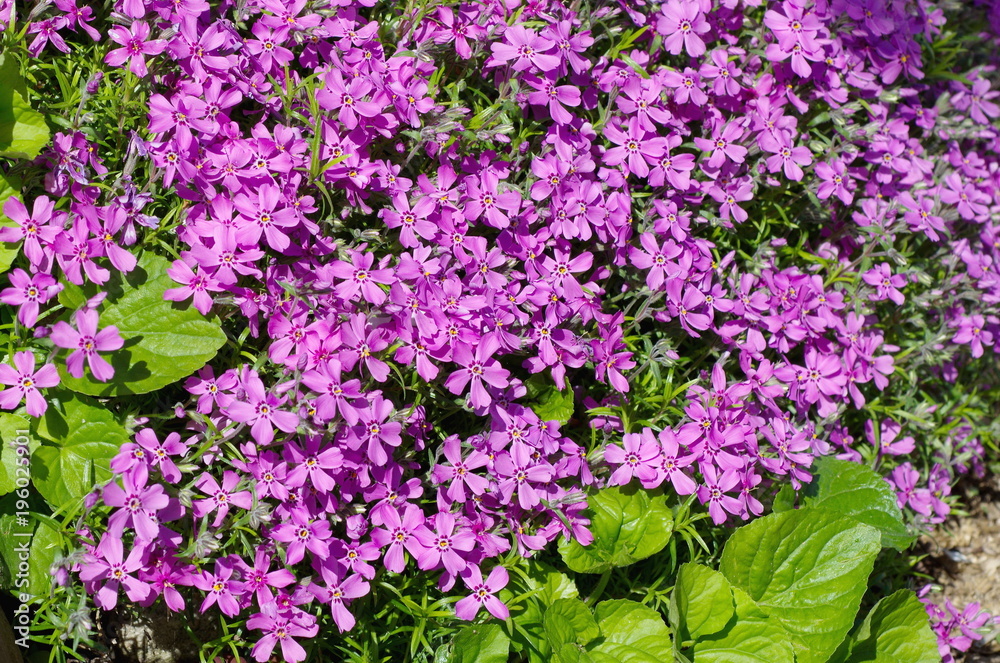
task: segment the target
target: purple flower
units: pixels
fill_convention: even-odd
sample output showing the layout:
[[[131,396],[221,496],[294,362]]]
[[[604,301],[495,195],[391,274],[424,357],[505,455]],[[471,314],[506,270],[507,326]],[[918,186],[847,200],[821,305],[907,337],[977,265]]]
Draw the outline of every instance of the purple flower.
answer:
[[[120,535],[108,533],[103,535],[93,553],[87,553],[81,565],[80,578],[87,584],[89,593],[96,594],[94,603],[106,610],[114,609],[117,604],[120,587],[124,585],[129,601],[143,601],[151,592],[150,585],[129,574],[145,567],[145,559],[148,548],[142,545],[134,546],[124,560],[124,548]],[[105,583],[98,587],[101,580]]]
[[[510,452],[499,456],[494,463],[494,469],[499,481],[496,488],[505,503],[510,503],[513,495],[516,490],[518,506],[525,510],[529,510],[541,503],[541,496],[532,483],[544,483],[550,481],[553,475],[552,467],[543,461],[538,463],[532,456],[531,448],[523,442],[515,442],[511,446]]]
[[[31,276],[22,269],[16,268],[9,275],[11,286],[0,292],[0,301],[7,304],[19,306],[18,317],[21,323],[27,327],[33,327],[38,318],[40,304],[44,304],[63,289],[63,285],[58,283],[51,275],[44,273],[38,273]]]
[[[244,591],[244,583],[232,579],[235,569],[234,562],[228,558],[216,559],[214,571],[204,570],[193,578],[193,585],[207,594],[200,607],[200,612],[204,613],[211,605],[216,605],[223,614],[232,617],[240,613],[240,605],[237,597],[242,598]]]
[[[605,448],[604,457],[607,462],[619,466],[612,474],[608,481],[610,485],[627,485],[634,477],[638,477],[644,486],[655,482],[657,477],[657,467],[660,461],[660,451],[657,445],[655,436],[650,428],[644,427],[641,434],[627,433],[623,436],[623,446],[609,445]]]
[[[720,168],[728,160],[737,163],[743,163],[748,149],[734,143],[744,136],[744,131],[736,122],[729,122],[720,131],[717,127],[711,139],[696,137],[694,141],[698,148],[711,153],[707,162],[708,167],[714,169]]]
[[[244,385],[248,401],[232,401],[226,409],[227,413],[233,420],[251,425],[251,433],[255,440],[262,445],[268,445],[274,438],[274,427],[286,433],[294,432],[299,422],[298,414],[278,409],[286,400],[265,391],[262,380],[255,374],[250,374]]]
[[[145,464],[139,464],[122,475],[123,487],[113,483],[104,488],[103,498],[106,505],[119,508],[109,517],[109,533],[120,537],[127,526],[133,528],[138,536],[137,541],[153,542],[157,540],[159,529],[158,523],[154,518],[158,511],[167,507],[169,503],[169,498],[160,484],[147,485],[148,471]]]
[[[870,297],[874,302],[889,299],[901,307],[904,301],[904,296],[900,291],[907,283],[906,276],[898,274],[893,275],[889,263],[882,263],[864,273],[863,278],[864,282],[876,288],[876,292]]]
[[[492,398],[485,385],[489,385],[496,389],[502,389],[508,385],[509,372],[501,367],[498,361],[492,357],[501,346],[494,333],[484,335],[474,350],[464,343],[457,344],[454,350],[454,359],[462,368],[451,373],[444,384],[452,394],[462,394],[471,381],[471,401],[474,407],[487,407],[492,402]]]
[[[552,49],[554,45],[550,40],[542,37],[520,25],[515,25],[506,29],[503,34],[504,42],[494,42],[491,46],[493,56],[491,61],[497,64],[514,60],[512,67],[514,71],[522,71],[534,67],[546,72],[554,70],[561,64],[558,56],[545,53]]]
[[[308,550],[319,559],[324,559],[330,555],[329,541],[331,534],[330,523],[325,519],[317,519],[312,516],[307,509],[299,507],[291,510],[291,522],[284,523],[276,527],[271,533],[271,537],[276,541],[286,543],[286,563],[292,565],[301,561],[304,557],[305,551]]]
[[[412,504],[405,504],[401,516],[397,508],[389,508],[384,511],[384,527],[372,531],[372,541],[380,547],[389,546],[384,555],[384,565],[387,570],[394,573],[401,573],[405,567],[404,548],[419,561],[427,554],[427,547],[422,541],[428,540],[428,533],[424,524],[425,517],[419,508]]]
[[[509,574],[504,567],[498,566],[493,569],[486,580],[483,580],[480,569],[477,565],[469,565],[462,575],[463,581],[472,593],[455,604],[456,617],[471,622],[483,605],[495,618],[506,620],[509,616],[509,611],[506,605],[493,595],[506,586],[509,581]]]
[[[114,26],[109,31],[109,38],[123,47],[110,51],[105,57],[104,62],[111,66],[118,67],[128,61],[130,71],[137,76],[145,77],[148,72],[144,55],[157,55],[163,52],[167,45],[166,41],[157,39],[153,41],[149,39],[151,31],[149,25],[143,21],[134,21],[130,27]]]
[[[214,476],[205,472],[196,480],[194,486],[209,497],[205,499],[192,500],[192,511],[196,518],[201,518],[216,510],[216,516],[211,526],[219,528],[229,511],[231,506],[236,506],[245,510],[251,509],[253,505],[253,496],[249,490],[233,492],[241,480],[239,473],[227,470],[223,474],[223,481],[221,487]]]
[[[98,315],[97,311],[92,309],[82,309],[75,312],[76,330],[64,321],[59,321],[53,326],[51,336],[53,342],[56,346],[73,350],[66,359],[67,371],[74,377],[82,379],[84,372],[85,359],[94,378],[99,381],[106,382],[114,376],[114,369],[106,360],[99,356],[97,352],[107,352],[119,350],[124,344],[116,326],[109,326],[97,331]]]
[[[38,389],[56,386],[60,380],[56,367],[52,364],[45,364],[36,373],[35,368],[35,355],[30,351],[16,352],[13,359],[16,369],[6,364],[0,364],[0,383],[16,388],[2,390],[0,394],[0,408],[12,410],[18,407],[22,400],[26,400],[28,414],[35,417],[41,417],[47,409],[47,403]]]
[[[683,50],[693,57],[698,57],[706,53],[706,45],[699,35],[710,31],[710,26],[702,14],[701,7],[698,2],[690,1],[670,0],[660,7],[661,15],[657,18],[656,27],[657,33],[664,37],[663,45],[670,54],[677,55]]]
[[[9,242],[23,241],[24,252],[30,263],[40,272],[48,272],[51,264],[51,246],[59,235],[63,214],[54,213],[54,203],[45,196],[39,196],[34,201],[31,215],[29,215],[25,206],[16,196],[10,196],[4,205],[3,213],[20,227],[0,227],[0,241]]]
[[[280,644],[281,655],[287,663],[298,663],[306,659],[307,654],[304,648],[293,639],[297,638],[313,638],[318,634],[319,628],[314,617],[301,611],[281,611],[276,603],[272,602],[261,606],[261,612],[254,614],[246,622],[248,628],[264,631],[264,635],[255,644],[250,653],[259,663],[271,660],[274,647]]]

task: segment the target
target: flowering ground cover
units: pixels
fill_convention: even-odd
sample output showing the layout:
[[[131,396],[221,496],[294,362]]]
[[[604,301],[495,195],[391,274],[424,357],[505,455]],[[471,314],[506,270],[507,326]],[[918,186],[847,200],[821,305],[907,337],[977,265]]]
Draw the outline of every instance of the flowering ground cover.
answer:
[[[1000,2],[937,0],[406,0],[130,0],[0,3],[0,352],[0,533],[0,584],[26,661],[114,660],[101,616],[153,608],[211,617],[215,631],[195,634],[202,661],[743,661],[951,661],[996,631],[997,620],[978,606],[931,600],[936,587],[917,571],[916,537],[962,512],[962,487],[998,470],[1000,393]]]

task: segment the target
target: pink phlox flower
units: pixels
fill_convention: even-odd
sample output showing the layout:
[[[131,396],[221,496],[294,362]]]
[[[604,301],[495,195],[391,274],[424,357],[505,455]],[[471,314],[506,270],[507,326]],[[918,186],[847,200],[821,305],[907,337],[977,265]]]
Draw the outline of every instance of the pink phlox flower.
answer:
[[[257,641],[250,652],[254,659],[260,663],[271,660],[274,647],[280,644],[282,658],[288,663],[299,663],[307,658],[306,650],[293,638],[314,638],[320,631],[313,615],[297,609],[281,609],[274,601],[261,606],[261,611],[249,617],[246,623],[247,628],[264,631],[264,635]]]
[[[109,518],[109,532],[120,536],[127,526],[134,529],[139,540],[151,543],[157,540],[159,532],[159,524],[154,518],[158,511],[166,508],[169,504],[169,498],[160,484],[146,485],[148,480],[148,470],[146,464],[137,464],[122,475],[122,486],[112,483],[105,487],[103,494],[104,503],[109,506],[118,508]]]
[[[660,461],[660,451],[652,430],[648,427],[644,427],[641,434],[627,433],[622,438],[623,446],[609,445],[604,449],[604,458],[610,464],[618,466],[614,471],[609,479],[609,485],[627,485],[634,477],[638,477],[644,485],[654,483],[657,477],[657,467]]]
[[[204,570],[193,578],[193,585],[207,594],[200,607],[200,612],[204,613],[213,605],[217,605],[220,611],[225,615],[232,617],[237,615],[240,611],[239,599],[243,597],[245,584],[233,578],[235,570],[235,563],[230,558],[222,558],[215,561],[214,571]]]
[[[306,509],[302,507],[296,507],[291,510],[290,515],[291,522],[285,522],[272,529],[271,536],[275,541],[286,543],[286,564],[293,565],[303,560],[306,550],[310,551],[317,559],[326,559],[330,553],[329,541],[331,537],[331,530],[329,521],[324,518],[317,519]]]
[[[861,275],[864,282],[871,286],[875,287],[876,291],[870,297],[872,301],[880,301],[889,299],[899,306],[904,303],[904,296],[900,290],[909,282],[905,275],[893,274],[888,263],[881,263]]]
[[[454,361],[463,367],[450,374],[445,383],[445,387],[453,394],[462,394],[471,381],[470,394],[473,407],[488,407],[492,399],[487,385],[497,390],[508,386],[510,373],[493,357],[499,349],[500,344],[495,334],[489,333],[482,337],[479,343],[474,349],[463,343],[456,345],[454,349]]]
[[[106,610],[113,610],[117,604],[120,587],[124,585],[129,601],[143,601],[153,590],[148,583],[139,580],[131,574],[144,567],[149,549],[147,545],[136,545],[130,551],[127,557],[124,557],[124,547],[120,534],[109,533],[103,535],[93,553],[86,553],[81,566],[80,577],[90,594],[95,594],[95,604]]]
[[[135,435],[135,442],[129,442],[122,446],[118,453],[112,460],[110,466],[113,471],[120,474],[128,472],[140,464],[159,469],[164,480],[170,483],[175,483],[180,480],[181,474],[177,466],[170,456],[183,456],[189,447],[181,441],[180,434],[175,432],[168,434],[163,443],[159,441],[155,432],[149,428],[144,428]]]
[[[428,531],[424,524],[425,517],[422,511],[415,504],[405,504],[401,514],[398,508],[387,509],[383,512],[384,526],[372,531],[371,536],[374,543],[381,548],[388,547],[384,554],[384,565],[387,570],[394,573],[401,573],[405,567],[404,548],[419,562],[427,553],[427,547],[421,540],[427,540]],[[418,538],[417,531],[421,533]]]
[[[660,14],[657,18],[655,25],[658,34],[664,37],[663,45],[670,54],[677,55],[684,51],[690,56],[698,57],[706,53],[706,46],[704,40],[699,36],[708,32],[712,29],[702,13],[701,3],[691,0],[669,0],[660,7]]]
[[[75,312],[76,330],[67,323],[59,320],[52,328],[51,338],[55,346],[73,350],[66,358],[67,371],[74,377],[82,378],[84,374],[85,359],[94,378],[99,381],[106,382],[114,376],[115,371],[111,364],[97,354],[101,352],[113,352],[123,347],[124,341],[115,326],[108,326],[98,331],[97,327],[99,316],[98,311],[91,309],[82,309]]]
[[[17,227],[0,226],[0,241],[10,243],[22,241],[25,255],[37,272],[50,273],[52,253],[50,248],[61,234],[65,213],[54,212],[54,202],[45,196],[38,196],[34,201],[30,216],[23,202],[17,196],[10,196],[3,206],[3,214],[16,223]]]
[[[219,528],[233,505],[247,511],[253,507],[253,496],[249,490],[236,491],[237,486],[241,483],[241,475],[227,469],[223,474],[222,485],[219,484],[216,478],[207,472],[202,474],[195,482],[195,487],[209,497],[205,499],[192,500],[192,511],[196,517],[201,518],[215,510],[216,515],[211,527]]]
[[[515,25],[506,29],[503,34],[503,41],[493,42],[491,46],[492,57],[487,64],[494,66],[514,60],[512,67],[514,71],[523,71],[533,67],[544,72],[552,71],[560,67],[560,58],[556,55],[548,54],[555,47],[551,40],[544,38],[520,25]]]
[[[496,618],[505,620],[510,616],[507,606],[494,595],[509,583],[509,575],[505,567],[499,566],[493,568],[485,582],[478,565],[470,564],[460,577],[472,593],[455,604],[456,617],[470,622],[474,618],[481,608],[485,606],[488,612]]]
[[[121,66],[128,60],[130,72],[141,78],[146,76],[148,72],[144,55],[157,55],[163,52],[167,45],[166,41],[159,39],[150,40],[151,29],[145,21],[134,21],[129,27],[115,26],[110,29],[108,35],[112,40],[123,47],[109,51],[104,60],[105,64],[115,67]]]
[[[244,382],[247,401],[235,400],[228,405],[225,412],[235,421],[250,424],[252,437],[261,445],[268,445],[274,438],[274,427],[286,433],[293,433],[300,422],[297,414],[279,409],[287,399],[280,399],[275,394],[266,392],[262,380],[252,372]]]
[[[543,460],[536,460],[531,448],[525,442],[516,442],[511,445],[510,451],[499,454],[494,463],[494,471],[498,479],[497,490],[504,503],[510,503],[516,491],[518,506],[527,511],[532,509],[541,503],[542,495],[535,484],[545,484],[553,478],[553,467]]]
[[[0,383],[11,387],[0,392],[0,408],[14,410],[22,401],[26,401],[26,410],[30,416],[41,417],[47,409],[47,403],[39,391],[40,388],[55,387],[60,381],[57,369],[54,364],[45,364],[35,372],[35,355],[30,351],[16,352],[13,358],[14,368],[7,364],[0,364]]]
[[[166,289],[163,296],[165,300],[181,302],[193,297],[194,308],[203,315],[207,315],[212,307],[213,301],[210,292],[220,292],[225,289],[220,282],[211,274],[203,270],[201,266],[196,264],[194,269],[184,260],[177,260],[167,270],[167,274],[182,287]],[[193,262],[193,257],[189,257]]]

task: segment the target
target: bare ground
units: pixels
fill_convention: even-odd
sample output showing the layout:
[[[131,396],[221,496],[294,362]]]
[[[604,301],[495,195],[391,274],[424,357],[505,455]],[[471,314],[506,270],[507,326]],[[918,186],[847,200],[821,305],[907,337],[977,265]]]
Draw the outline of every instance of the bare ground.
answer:
[[[943,588],[943,593],[934,595],[935,601],[943,604],[943,598],[947,597],[960,609],[974,601],[994,616],[1000,615],[1000,475],[986,479],[986,485],[980,486],[979,495],[969,500],[969,516],[953,517],[932,534],[922,538],[929,555],[919,569],[928,574]],[[1000,628],[974,647],[966,655],[965,663],[1000,663]]]

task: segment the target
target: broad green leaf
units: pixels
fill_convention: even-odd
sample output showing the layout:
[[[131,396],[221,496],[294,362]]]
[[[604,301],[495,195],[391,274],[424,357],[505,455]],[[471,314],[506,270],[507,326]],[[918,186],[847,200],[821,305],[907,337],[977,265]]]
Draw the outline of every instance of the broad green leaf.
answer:
[[[908,663],[938,663],[942,660],[938,650],[936,637],[930,628],[928,616],[922,604],[913,592],[908,590],[900,590],[880,600],[867,615],[864,621],[831,659],[830,663],[895,663],[902,660]]]
[[[68,351],[60,352],[58,365],[63,386],[78,392],[98,396],[117,396],[148,393],[190,375],[204,366],[225,343],[226,338],[217,319],[206,318],[187,302],[179,303],[163,300],[165,290],[179,286],[165,273],[170,264],[166,259],[147,252],[142,255],[136,268],[123,279],[104,287],[110,295],[100,307],[100,327],[115,325],[125,342],[122,349],[104,356],[116,370],[113,379],[105,384],[95,380],[87,368],[83,378],[74,378],[66,372],[65,361]],[[78,288],[67,288],[60,295],[60,302],[70,308],[80,308],[90,293]]]
[[[556,653],[553,659],[553,663],[620,663],[618,660],[604,653],[582,649],[581,646],[575,643],[565,643]]]
[[[585,646],[602,634],[592,613],[582,600],[575,599],[559,599],[546,609],[543,619],[544,631],[550,646],[554,651],[559,652],[564,644],[573,643]]]
[[[531,408],[543,422],[555,420],[564,425],[571,419],[575,408],[574,394],[572,389],[559,390],[542,375],[534,375],[526,381],[527,393],[528,398],[532,401]]]
[[[795,504],[796,493],[794,489],[791,485],[786,483],[779,490],[774,499],[771,510],[775,513],[779,513],[793,509]]]
[[[26,95],[26,85],[20,75],[18,63],[13,57],[0,52],[0,156],[7,157],[32,159],[37,157],[42,148],[48,143],[50,134],[44,116],[32,109],[25,99]]]
[[[20,182],[11,176],[0,174],[0,226],[12,227],[18,225],[14,221],[4,215],[2,210],[5,202],[12,196],[18,194],[20,190]],[[5,272],[11,265],[18,254],[20,249],[20,243],[16,242],[9,243],[5,242],[0,242],[0,272]]]
[[[596,661],[605,660],[596,656],[602,655],[618,663],[661,663],[672,660],[673,656],[672,642],[669,629],[658,612],[637,602],[626,600],[613,600],[600,603],[596,606],[595,615],[603,637],[588,649]]]
[[[506,663],[508,659],[509,647],[509,639],[498,624],[470,625],[461,630],[453,641],[451,663]]]
[[[805,506],[821,506],[852,517],[881,531],[883,546],[904,550],[913,542],[914,537],[907,531],[892,487],[869,467],[861,464],[829,457],[821,457],[814,465],[817,475],[816,479],[805,488]]]
[[[16,595],[21,592],[28,593],[28,584],[30,569],[30,559],[26,560],[29,567],[18,570],[19,565],[22,561],[19,556],[30,557],[30,550],[31,540],[37,523],[33,520],[29,520],[27,525],[19,523],[13,507],[4,509],[4,514],[0,519],[0,558],[3,562],[2,567],[3,572],[0,576],[0,588]]]
[[[19,477],[24,488],[25,479],[30,481],[30,455],[37,446],[37,439],[30,434],[29,423],[25,418],[14,414],[2,413],[0,417],[0,496],[16,490]],[[27,453],[18,453],[18,446],[26,446]],[[17,445],[26,440],[28,445]]]
[[[63,541],[61,534],[44,523],[40,523],[36,528],[31,540],[30,553],[30,567],[28,577],[28,592],[37,597],[47,597],[51,594],[53,578],[51,571],[51,567],[60,553]]]
[[[560,540],[559,551],[564,561],[571,570],[584,573],[601,573],[615,567],[626,566],[655,554],[667,545],[672,531],[673,523],[672,512],[666,505],[665,495],[657,495],[633,486],[609,487],[588,498],[589,509],[593,514],[590,528],[595,540],[588,546],[583,546],[575,540]]]
[[[795,660],[794,648],[789,635],[776,620],[772,619],[752,601],[748,595],[738,588],[733,588],[732,595],[735,602],[735,618],[729,626],[720,632],[700,638],[694,645],[694,660],[698,663],[789,663]]]
[[[37,434],[48,441],[37,448],[32,455],[31,466],[33,483],[45,499],[56,509],[82,498],[98,484],[111,478],[110,461],[129,439],[124,427],[117,422],[111,412],[92,399],[73,395],[67,392],[56,392],[56,397],[38,423]]]
[[[814,507],[767,515],[737,530],[725,545],[719,569],[734,586],[746,591],[753,600],[793,636],[799,663],[824,663],[836,649],[852,626],[877,554],[881,548],[879,530],[833,511]]]
[[[682,641],[697,640],[720,631],[726,626],[735,613],[731,584],[722,574],[707,567],[693,563],[686,563],[680,567],[671,599],[670,610],[671,624],[677,637]]]
[[[512,620],[519,626],[512,635],[513,642],[519,651],[524,650],[532,663],[549,663],[552,653],[544,633],[543,618],[549,606],[559,599],[570,599],[578,597],[578,590],[570,578],[549,565],[534,559],[522,560],[521,565],[525,570],[525,577],[516,572],[511,574],[512,580],[499,596],[509,606]],[[513,599],[529,593],[531,595],[518,602]]]

